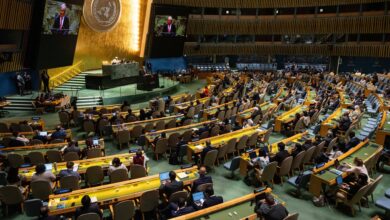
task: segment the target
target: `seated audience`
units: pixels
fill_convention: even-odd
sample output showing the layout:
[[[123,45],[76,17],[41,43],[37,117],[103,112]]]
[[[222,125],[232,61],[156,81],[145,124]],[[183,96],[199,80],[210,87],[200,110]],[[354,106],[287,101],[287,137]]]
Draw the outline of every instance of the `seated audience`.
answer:
[[[29,139],[24,136],[25,135],[20,135],[17,131],[13,132],[13,137],[12,135],[11,139],[9,143],[9,146],[12,147],[24,146],[28,144],[29,143]]]
[[[363,160],[357,157],[354,160],[353,164],[350,168],[345,171],[350,174],[355,174],[356,177],[360,174],[362,173],[368,176],[368,171],[365,165],[364,164]]]
[[[74,152],[78,154],[79,156],[81,153],[81,151],[79,147],[78,146],[78,142],[74,140],[70,141],[72,142],[69,142],[67,146],[64,150],[64,155],[70,152]]]
[[[7,174],[7,185],[10,185],[15,186],[19,188],[22,194],[23,194],[27,191],[26,190],[22,185],[22,183],[24,180],[26,178],[19,174],[19,168],[10,167]]]
[[[203,203],[202,208],[207,208],[218,204],[223,203],[223,198],[220,196],[216,196],[214,195],[214,191],[212,187],[210,186],[208,187],[207,187],[204,193],[205,194],[205,198]]]
[[[88,195],[84,195],[81,200],[81,202],[82,206],[76,209],[76,211],[74,215],[76,220],[80,215],[90,213],[94,213],[98,214],[102,219],[103,214],[100,209],[98,204],[96,203],[91,203],[91,199]]]
[[[255,210],[258,215],[260,216],[265,220],[282,220],[289,215],[287,210],[282,204],[276,203],[274,198],[271,194],[267,194],[264,200],[260,200],[256,206]]]
[[[187,203],[185,199],[183,198],[179,198],[177,204],[171,204],[171,216],[174,217],[182,216],[183,215],[188,214],[195,211],[195,209],[191,206],[187,206]]]
[[[68,176],[74,176],[78,178],[79,180],[81,179],[80,174],[76,171],[74,171],[74,162],[70,161],[69,160],[66,164],[66,169],[60,171],[59,175],[59,179],[60,178]]]
[[[181,181],[177,181],[176,178],[176,174],[174,171],[170,171],[169,174],[169,181],[165,182],[167,183],[161,185],[159,189],[160,190],[160,194],[164,194],[169,198],[171,194],[175,193],[175,192],[183,190],[183,182]]]
[[[204,159],[208,152],[215,149],[211,144],[210,140],[207,140],[206,143],[206,147],[202,150],[201,155],[201,164],[205,163],[204,162]]]
[[[350,141],[349,139],[349,141],[346,145],[346,150],[348,150],[356,146],[360,143],[360,140],[355,136],[355,132],[353,131],[352,130],[349,134]]]
[[[46,181],[50,183],[53,189],[54,186],[54,182],[56,181],[56,176],[50,171],[46,171],[46,166],[43,164],[37,164],[35,168],[36,174],[35,172],[31,179],[31,182],[42,181]]]
[[[35,130],[34,133],[34,135],[32,139],[37,140],[39,140],[43,142],[44,144],[47,143],[48,139],[47,141],[47,136],[44,136],[40,135],[40,131],[39,130]]]
[[[290,156],[287,150],[285,150],[285,144],[283,142],[279,142],[281,143],[278,143],[278,148],[279,152],[273,157],[272,157],[270,161],[273,162],[275,161],[278,162],[279,167],[280,166],[284,159],[288,157],[289,156]]]
[[[55,130],[56,131],[52,133],[51,138],[51,139],[55,140],[53,139],[62,139],[64,140],[67,136],[66,132],[61,126],[57,126]]]
[[[112,161],[112,165],[109,166],[107,173],[109,175],[114,171],[118,169],[122,169],[126,170],[126,172],[128,171],[127,167],[123,164],[122,163],[119,158],[115,157]]]
[[[142,150],[139,149],[136,153],[135,157],[134,155],[133,158],[133,164],[142,165],[140,166],[145,166],[145,157],[143,155]]]
[[[340,187],[340,188],[336,195],[337,199],[345,200],[346,199],[351,199],[360,189],[368,184],[368,177],[366,174],[362,173],[361,172],[358,176],[356,181],[351,182],[347,183],[343,183]]]
[[[203,166],[199,169],[198,174],[199,172],[199,178],[197,179],[193,182],[191,191],[192,193],[197,192],[198,185],[199,186],[203,184],[209,183],[213,183],[212,178],[211,176],[206,176],[207,170],[205,169],[207,168]]]

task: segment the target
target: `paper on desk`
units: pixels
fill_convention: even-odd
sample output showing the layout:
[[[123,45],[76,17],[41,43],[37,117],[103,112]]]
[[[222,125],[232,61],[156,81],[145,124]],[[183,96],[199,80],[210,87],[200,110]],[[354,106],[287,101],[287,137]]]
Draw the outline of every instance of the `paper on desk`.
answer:
[[[181,173],[177,173],[177,176],[181,179],[187,178],[189,176],[184,172],[179,172]]]
[[[94,203],[98,201],[96,196],[92,196],[94,197],[91,197],[91,203]]]
[[[63,153],[65,149],[66,149],[67,145],[65,145],[61,150]]]
[[[196,145],[195,148],[199,150],[203,150],[203,146],[201,145]]]
[[[78,170],[79,164],[74,164],[73,169],[74,172],[77,172]]]

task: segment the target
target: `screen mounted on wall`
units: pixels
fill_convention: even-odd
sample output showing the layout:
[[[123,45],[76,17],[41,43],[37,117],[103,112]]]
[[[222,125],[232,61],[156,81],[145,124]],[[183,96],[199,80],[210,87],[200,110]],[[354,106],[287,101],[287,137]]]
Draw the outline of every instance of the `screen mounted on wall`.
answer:
[[[162,15],[156,15],[155,18],[155,23],[154,30],[155,36],[160,37],[184,37],[186,32],[186,28],[187,18],[186,16],[182,16]]]

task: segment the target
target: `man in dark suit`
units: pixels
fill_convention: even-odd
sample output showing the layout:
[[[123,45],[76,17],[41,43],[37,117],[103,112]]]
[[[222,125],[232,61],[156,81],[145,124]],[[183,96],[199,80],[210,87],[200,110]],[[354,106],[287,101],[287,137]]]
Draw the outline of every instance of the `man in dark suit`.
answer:
[[[192,188],[191,191],[192,193],[197,192],[198,185],[199,186],[203,184],[209,183],[213,183],[212,178],[210,176],[206,176],[206,167],[202,166],[199,170],[199,178],[193,182]]]
[[[347,151],[356,146],[360,143],[360,140],[356,137],[355,136],[355,132],[353,131],[351,131],[349,135],[350,139],[350,140],[346,145],[346,149]]]
[[[169,16],[167,20],[166,24],[164,24],[163,29],[163,35],[170,36],[176,36],[176,27],[173,23],[173,20],[171,16]]]
[[[171,217],[176,217],[191,213],[192,212],[196,211],[195,210],[192,206],[187,206],[187,203],[185,199],[183,198],[179,198],[179,199],[176,206],[176,204],[172,204],[170,205],[171,209]]]
[[[277,161],[279,166],[280,166],[284,159],[288,157],[289,156],[290,156],[287,150],[285,150],[285,144],[283,142],[279,142],[281,143],[278,143],[278,147],[279,151],[272,159],[271,157],[271,162],[276,161]]]
[[[166,183],[161,185],[160,188],[160,194],[165,194],[169,199],[170,195],[176,192],[183,190],[183,182],[181,181],[177,181],[176,178],[176,174],[174,171],[170,171],[169,175],[170,181],[166,182]]]
[[[91,203],[91,200],[89,196],[87,195],[86,195],[82,197],[81,204],[82,202],[82,207],[77,208],[75,214],[75,219],[77,219],[80,215],[90,213],[94,213],[98,214],[102,219],[102,212],[101,212],[97,203]]]
[[[201,155],[201,162],[203,165],[205,157],[209,151],[216,149],[211,145],[211,144],[210,140],[207,140],[206,143],[206,147],[202,150]]]
[[[62,4],[60,8],[59,14],[55,17],[54,23],[51,30],[53,34],[66,35],[68,34],[69,30],[70,23],[69,19],[70,18],[65,15],[66,11],[66,4]]]
[[[214,191],[212,187],[207,187],[205,191],[205,197],[206,197],[203,203],[202,209],[203,208],[207,208],[218,204],[223,203],[223,198],[220,196],[216,196],[214,195]]]

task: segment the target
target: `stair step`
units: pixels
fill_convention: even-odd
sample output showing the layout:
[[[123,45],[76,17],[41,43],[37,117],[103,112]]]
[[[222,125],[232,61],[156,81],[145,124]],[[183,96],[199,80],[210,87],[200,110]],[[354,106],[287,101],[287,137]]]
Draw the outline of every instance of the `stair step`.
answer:
[[[96,96],[97,97],[93,96],[87,96],[83,97],[79,97],[78,100],[82,100],[97,99],[102,99],[102,97]]]
[[[74,82],[69,82],[69,81],[66,83],[62,85],[71,85],[82,86],[82,87],[86,84],[82,83]]]
[[[34,110],[31,106],[30,108],[18,107],[12,107],[8,106],[3,108],[5,109],[3,110],[8,111],[34,111]]]
[[[84,78],[82,79],[77,78],[73,78],[70,80],[68,81],[81,82],[85,83],[85,79]]]

